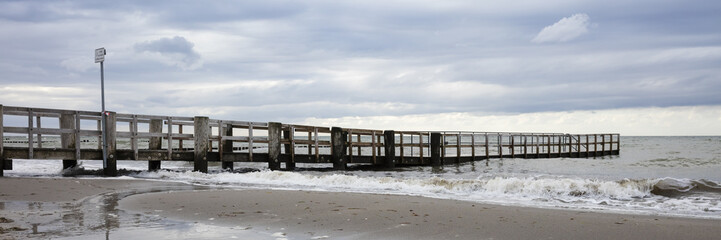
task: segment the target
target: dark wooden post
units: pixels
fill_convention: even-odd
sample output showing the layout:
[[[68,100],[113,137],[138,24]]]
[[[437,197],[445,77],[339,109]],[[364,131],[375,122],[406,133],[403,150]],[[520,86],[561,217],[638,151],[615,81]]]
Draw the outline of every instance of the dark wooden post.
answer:
[[[281,139],[282,124],[277,122],[269,122],[268,125],[268,163],[269,169],[274,170],[279,170],[280,168]]]
[[[116,113],[106,111],[106,124],[105,124],[107,151],[107,162],[106,167],[104,170],[104,174],[107,176],[117,176],[117,165],[116,158],[117,160],[116,147]]]
[[[347,165],[345,157],[346,157],[346,139],[343,135],[348,136],[344,132],[341,127],[332,127],[331,132],[331,139],[333,170],[345,170]]]
[[[295,169],[295,157],[294,150],[295,152],[294,145],[294,135],[295,131],[292,126],[288,126],[288,128],[284,130],[283,131],[283,139],[288,142],[288,143],[284,145],[284,151],[287,156],[288,154],[288,156],[285,167],[286,169],[291,171]]]
[[[206,173],[208,172],[208,167],[207,156],[209,148],[209,134],[210,136],[209,118],[204,116],[195,116],[194,119],[194,171]]]
[[[225,140],[222,144],[222,148],[223,150],[221,154],[228,153],[232,153],[233,151],[233,141],[231,140]],[[226,161],[221,157],[222,162],[221,163],[222,169],[226,169],[232,171],[234,167],[234,162],[232,161]],[[227,124],[225,127],[225,136],[233,136],[233,128],[231,124]]]
[[[442,165],[441,156],[441,134],[442,133],[434,132],[430,134],[430,144],[431,164],[432,166],[437,167]]]
[[[80,146],[76,146],[76,137],[75,133],[61,133],[61,147],[65,149],[73,149]],[[60,116],[59,120],[59,124],[61,129],[70,129],[75,130],[76,126],[75,125],[75,114],[65,114],[65,113]],[[71,168],[77,166],[77,159],[63,159],[63,169]]]
[[[4,127],[3,123],[4,113],[4,109],[2,104],[0,104],[0,177],[4,176],[5,164],[6,160],[4,156]]]
[[[395,144],[395,131],[391,130],[385,130],[384,133],[384,138],[385,158],[384,167],[389,168],[394,168],[396,163]]]
[[[149,133],[162,133],[163,121],[162,119],[151,119],[149,125]],[[149,150],[161,150],[162,146],[162,137],[151,137],[149,140]],[[148,161],[148,170],[152,171],[161,169],[161,163],[160,159],[155,161]]]

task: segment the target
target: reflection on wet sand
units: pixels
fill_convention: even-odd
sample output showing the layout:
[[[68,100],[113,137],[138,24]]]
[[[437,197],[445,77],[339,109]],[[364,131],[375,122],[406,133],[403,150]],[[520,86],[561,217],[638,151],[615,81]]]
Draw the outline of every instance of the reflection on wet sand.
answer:
[[[148,216],[140,214],[131,214],[118,209],[119,201],[123,198],[135,194],[176,190],[184,190],[205,189],[204,187],[188,186],[186,187],[167,187],[143,190],[136,190],[128,192],[116,192],[103,194],[91,197],[79,202],[53,202],[19,201],[0,202],[0,207],[7,222],[1,224],[0,238],[31,238],[35,239],[58,238],[74,238],[91,235],[95,237],[102,234],[106,239],[110,239],[114,232],[119,229],[129,230],[147,228],[161,228],[177,224],[155,216]]]

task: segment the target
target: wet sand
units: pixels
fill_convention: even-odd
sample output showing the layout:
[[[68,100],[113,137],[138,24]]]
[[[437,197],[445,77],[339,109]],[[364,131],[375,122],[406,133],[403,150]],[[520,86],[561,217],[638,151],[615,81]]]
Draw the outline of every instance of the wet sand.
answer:
[[[132,196],[121,200],[121,207],[138,211],[151,211],[163,210],[160,214],[167,217],[228,226],[263,226],[289,239],[331,238],[354,239],[712,239],[721,236],[721,221],[713,220],[615,214],[565,210],[556,210],[502,206],[450,200],[443,200],[410,196],[299,191],[255,190],[211,190],[201,191],[145,194]]]
[[[59,237],[104,238],[115,239],[133,237],[158,238],[169,237],[218,238],[232,236],[261,236],[266,239],[522,239],[714,239],[721,235],[721,220],[696,219],[656,216],[648,216],[501,206],[459,201],[407,196],[349,193],[314,192],[306,191],[205,189],[178,183],[124,179],[28,178],[3,177],[0,181],[0,239],[50,238]]]

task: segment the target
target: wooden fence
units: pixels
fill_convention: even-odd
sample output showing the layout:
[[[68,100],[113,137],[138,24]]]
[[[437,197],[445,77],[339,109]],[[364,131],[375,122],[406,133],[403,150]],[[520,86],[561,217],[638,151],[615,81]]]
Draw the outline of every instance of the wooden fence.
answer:
[[[162,161],[193,161],[195,171],[208,172],[208,162],[221,162],[223,169],[233,169],[233,162],[267,162],[270,169],[277,170],[284,164],[287,170],[296,169],[296,163],[331,163],[334,169],[343,170],[349,164],[370,164],[388,168],[412,165],[427,165],[436,166],[497,158],[523,158],[592,157],[619,154],[620,134],[571,134],[549,133],[475,132],[436,132],[360,129],[283,124],[275,122],[248,122],[210,119],[202,116],[186,117],[124,114],[106,111],[107,161],[104,165],[105,175],[117,176],[117,160],[148,161],[148,170],[160,170]],[[102,112],[0,106],[0,173],[12,169],[12,159],[62,159],[64,169],[75,166],[78,160],[102,160]],[[21,122],[20,126],[11,126],[9,118],[16,122]]]

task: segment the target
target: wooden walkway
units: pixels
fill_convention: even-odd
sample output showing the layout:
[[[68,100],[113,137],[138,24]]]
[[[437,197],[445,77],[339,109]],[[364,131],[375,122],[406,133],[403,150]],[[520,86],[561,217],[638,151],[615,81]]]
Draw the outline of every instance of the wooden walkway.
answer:
[[[210,119],[202,116],[186,117],[125,114],[106,112],[107,150],[107,161],[104,171],[107,176],[117,176],[117,160],[148,161],[148,170],[160,170],[162,161],[194,161],[194,171],[207,172],[209,162],[221,162],[224,169],[233,169],[233,162],[267,162],[270,169],[294,170],[297,163],[321,163],[332,164],[334,170],[344,170],[348,164],[370,164],[388,168],[399,166],[420,165],[436,166],[497,158],[548,158],[567,157],[580,158],[619,154],[620,134],[513,133],[509,132],[440,132],[380,130],[296,125],[273,122],[248,122]],[[102,138],[101,112],[20,107],[0,105],[0,167],[0,177],[4,170],[12,170],[12,159],[62,159],[64,168],[74,167],[78,160],[102,160]]]

